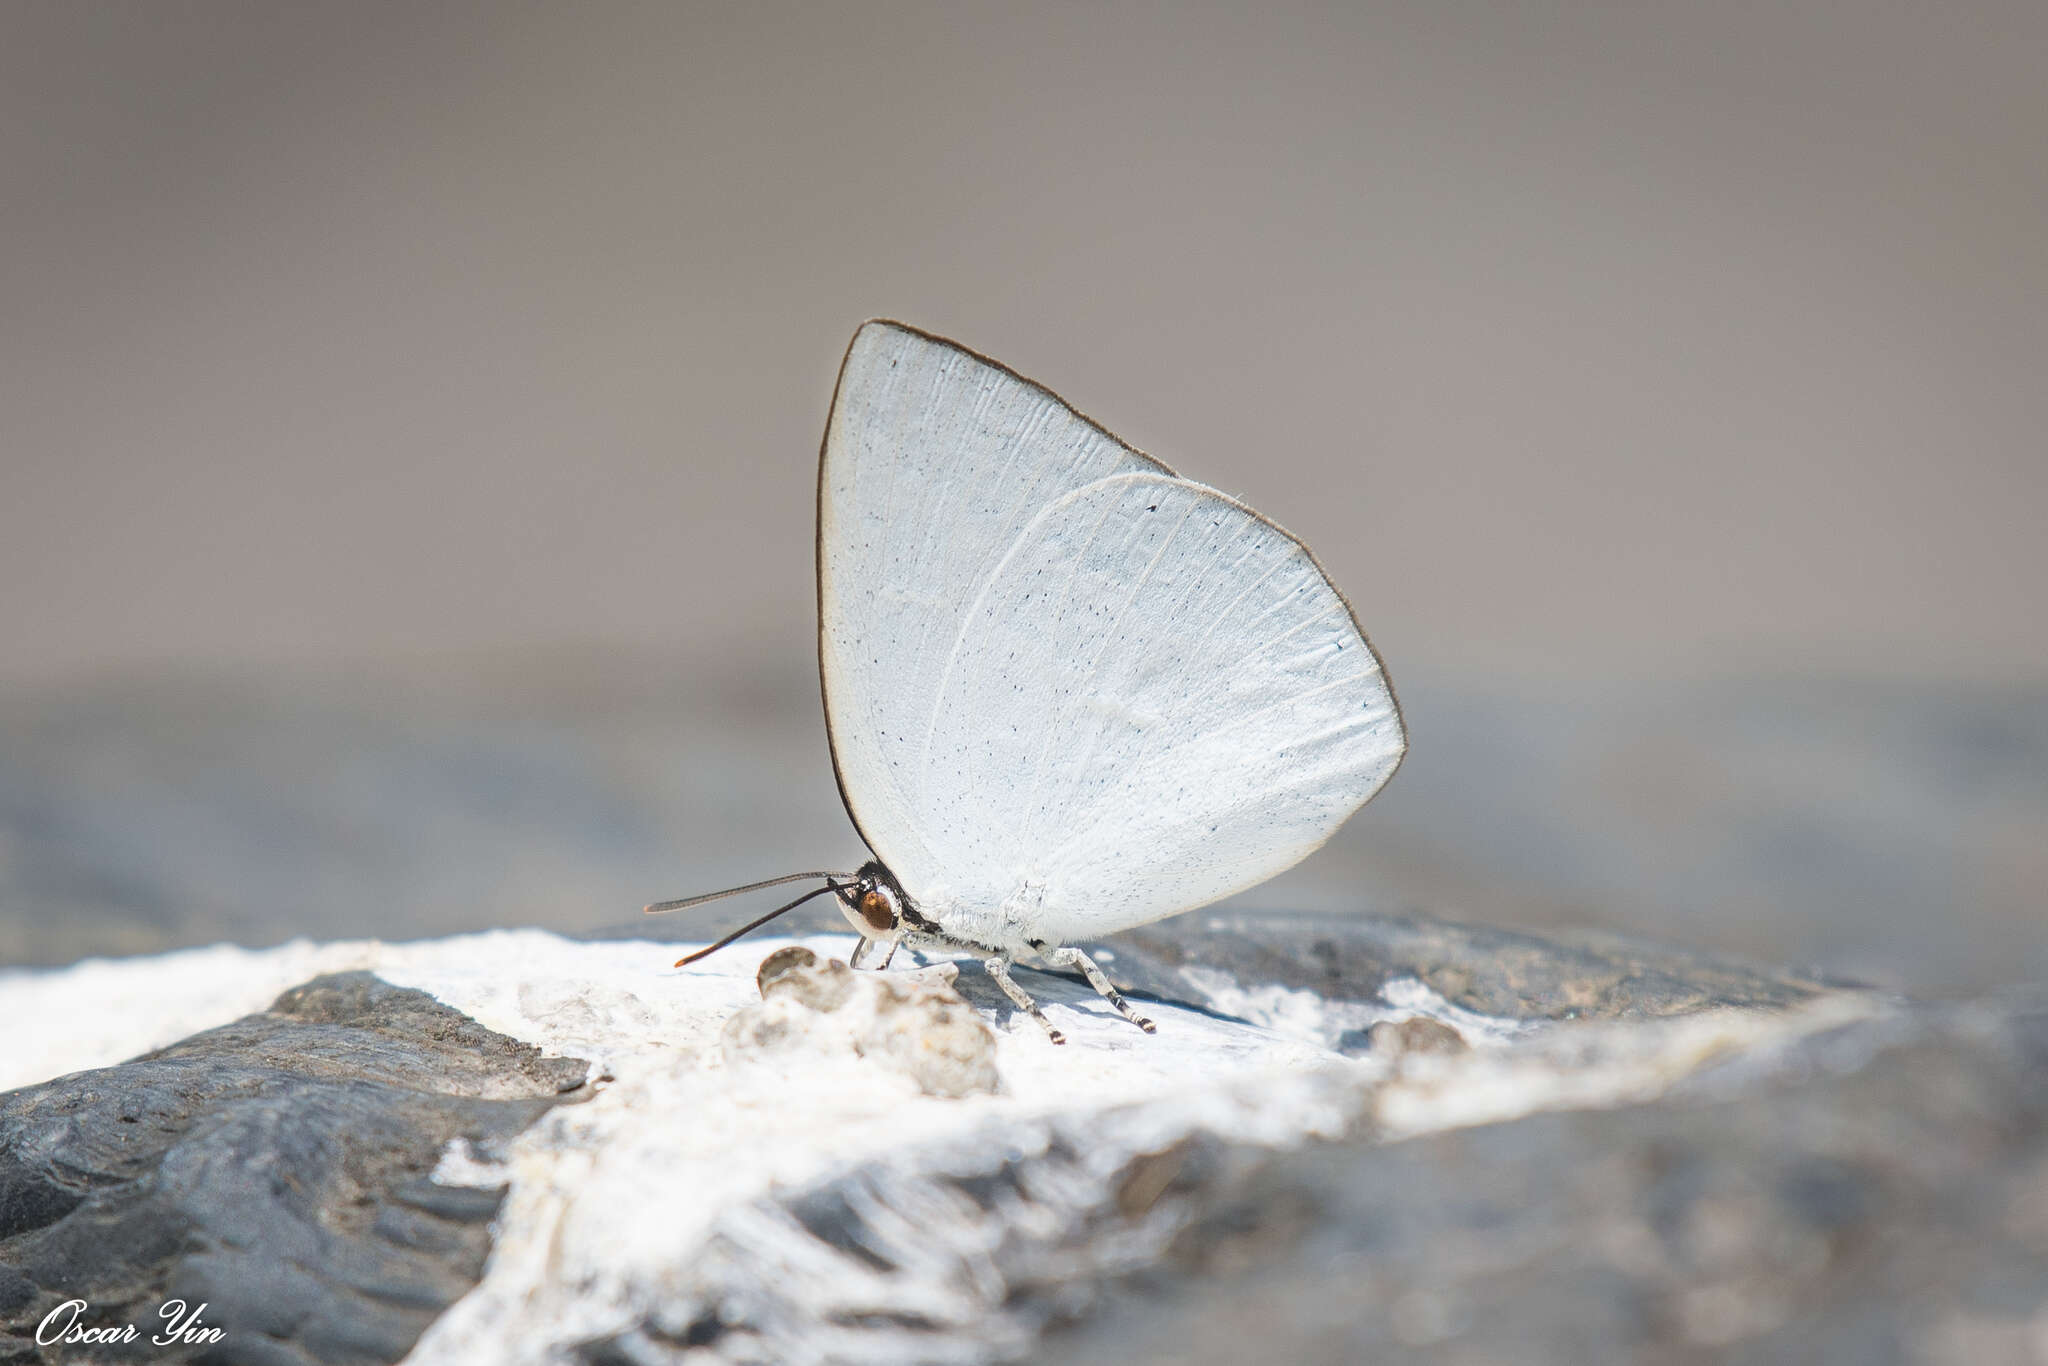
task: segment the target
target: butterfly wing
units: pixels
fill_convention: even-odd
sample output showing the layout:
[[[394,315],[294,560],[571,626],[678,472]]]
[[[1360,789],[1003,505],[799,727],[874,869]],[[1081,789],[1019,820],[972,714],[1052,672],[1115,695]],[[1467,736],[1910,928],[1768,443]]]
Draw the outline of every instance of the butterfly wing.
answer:
[[[1249,509],[1130,450],[1039,387],[939,340],[871,323],[848,354],[821,470],[821,666],[842,791],[864,837],[914,897],[984,909],[1055,941],[1141,924],[1202,905],[1270,877],[1313,851],[1391,776],[1406,746],[1400,716],[1378,661],[1343,600],[1302,545]]]
[[[1165,469],[1080,415],[1051,392],[955,344],[886,320],[860,327],[843,361],[821,454],[818,503],[818,574],[821,680],[835,768],[845,806],[864,840],[914,895],[935,885],[943,866],[925,841],[930,825],[915,758],[936,708],[940,666],[956,640],[968,605],[1032,517],[1065,493],[1116,473]]]
[[[1406,749],[1401,721],[1381,666],[1345,604],[1302,545],[1232,499],[1190,482],[1151,473],[1106,478],[1063,497],[1033,520],[977,596],[950,653],[920,759],[920,787],[931,845],[963,900],[1019,907],[1049,940],[1104,934],[1201,906],[1267,879],[1311,853],[1386,782]]]

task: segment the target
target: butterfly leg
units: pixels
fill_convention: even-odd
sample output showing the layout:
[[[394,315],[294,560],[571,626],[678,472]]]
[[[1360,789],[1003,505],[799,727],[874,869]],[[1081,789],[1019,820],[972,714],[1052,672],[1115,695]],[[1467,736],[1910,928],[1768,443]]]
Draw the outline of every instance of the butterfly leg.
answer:
[[[883,941],[863,936],[850,957],[848,967],[859,969],[876,945]],[[873,970],[882,971],[889,967],[897,950],[901,945],[901,940],[890,940],[880,962],[876,964]]]
[[[985,970],[1017,1008],[1027,1013],[1045,1029],[1052,1043],[1061,1044],[1065,1043],[1064,1035],[1054,1027],[1035,1002],[1011,977],[1007,960],[999,955],[982,960]]]
[[[1078,968],[1092,987],[1102,996],[1127,1020],[1149,1034],[1157,1032],[1154,1023],[1136,1012],[1096,964],[1080,948],[1063,946],[1043,951],[1042,957],[1053,964]]]

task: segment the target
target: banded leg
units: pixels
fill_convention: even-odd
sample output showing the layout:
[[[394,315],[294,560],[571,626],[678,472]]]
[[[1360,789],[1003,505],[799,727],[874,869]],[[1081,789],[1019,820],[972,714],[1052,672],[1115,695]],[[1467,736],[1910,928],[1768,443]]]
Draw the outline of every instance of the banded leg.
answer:
[[[1064,1036],[1049,1020],[1034,1001],[1011,977],[1007,960],[999,956],[983,959],[984,969],[1017,1008],[1027,1013],[1045,1029],[1052,1043],[1062,1045],[1065,1041]]]
[[[1102,996],[1127,1020],[1149,1034],[1157,1031],[1152,1021],[1137,1014],[1127,1001],[1094,962],[1079,947],[1063,946],[1044,951],[1042,956],[1054,965],[1077,967],[1092,987]]]
[[[848,967],[858,969],[877,943],[881,941],[863,936],[850,957]],[[874,971],[887,970],[901,942],[900,940],[891,940],[881,962],[875,965]]]

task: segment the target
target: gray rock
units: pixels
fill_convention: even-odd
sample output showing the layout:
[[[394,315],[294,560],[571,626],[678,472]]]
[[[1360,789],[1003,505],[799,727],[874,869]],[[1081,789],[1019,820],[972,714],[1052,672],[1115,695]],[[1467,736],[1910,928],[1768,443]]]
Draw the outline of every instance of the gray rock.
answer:
[[[114,1067],[74,1074],[0,1096],[0,1361],[133,1359],[281,1363],[393,1362],[480,1273],[501,1191],[436,1185],[428,1179],[448,1141],[461,1137],[488,1154],[582,1085],[586,1066],[576,1059],[547,1059],[416,992],[359,972],[321,977],[284,994],[267,1010]],[[136,1324],[141,1340],[127,1348],[35,1348],[36,1327],[53,1308],[74,1296],[90,1302],[82,1326]],[[228,1332],[219,1344],[152,1347],[159,1305],[174,1299],[208,1307],[203,1320]]]
[[[1345,1139],[1292,1149],[1191,1134],[1150,1150],[1130,1151],[1114,1114],[1011,1127],[915,1160],[870,1161],[812,1185],[781,1191],[720,1228],[668,1303],[633,1330],[583,1345],[588,1363],[831,1361],[916,1362],[1235,1363],[1705,1361],[2036,1362],[2048,1309],[2048,1005],[2009,1002],[1882,1015],[1700,1072],[1660,1103],[1633,1108],[1548,1114],[1386,1144],[1363,1122]]]
[[[1701,1076],[1664,1102],[1644,1108],[1546,1115],[1380,1147],[1365,1139],[1285,1153],[1218,1146],[1180,1158],[1170,1190],[1197,1209],[1160,1261],[1107,1296],[1115,1308],[1042,1344],[1045,1357],[1075,1363],[1401,1362],[1524,1363],[1607,1361],[2040,1361],[2048,1331],[2048,1004],[2013,1003],[1860,1025],[1801,1044],[1763,1080],[1747,1069]]]
[[[1388,1070],[1349,1069],[1305,1079],[1329,1110],[1349,1112],[1349,1140],[1293,1154],[1144,1110],[1080,1109],[996,1124],[938,1148],[906,1148],[779,1191],[734,1212],[674,1279],[672,1296],[632,1330],[582,1344],[592,1363],[709,1361],[774,1362],[816,1352],[831,1361],[972,1362],[1065,1358],[1061,1327],[1110,1313],[1102,1359],[1144,1352],[1169,1312],[1142,1317],[1140,1291],[1197,1304],[1221,1275],[1199,1256],[1244,1225],[1250,1261],[1304,1245],[1318,1217],[1371,1241],[1376,1224],[1371,1204],[1338,1200],[1313,1183],[1276,1201],[1269,1221],[1249,1183],[1297,1163],[1367,1161],[1405,1149],[1383,1146],[1374,1120],[1377,1090],[1412,1067],[1518,1065],[1536,1095],[1557,1068],[1597,1071],[1612,1055],[1563,1049],[1532,1056],[1523,1045],[1573,1030],[1612,1041],[1713,1013],[1770,1019],[1822,1001],[1834,987],[1616,940],[1558,943],[1506,931],[1391,917],[1202,913],[1113,938],[1097,949],[1111,971],[1149,996],[1192,1003],[1224,1018],[1265,991],[1295,992],[1287,1023],[1329,1038],[1328,1017],[1385,1018],[1337,1041],[1345,1052],[1388,1059]],[[1272,1353],[1239,1336],[1211,1360],[1292,1359],[1288,1329],[1303,1309],[1286,1291],[1293,1270],[1244,1293],[1275,1297],[1268,1328],[1287,1349]],[[1400,1016],[1401,983],[1419,983],[1481,1026],[1478,1047],[1441,1019]],[[1775,1085],[1810,1064],[1776,1052],[1727,1063],[1722,1084],[1739,1088]],[[1437,1189],[1445,1208],[1415,1212],[1406,1226],[1419,1244],[1437,1227],[1483,1243],[1450,1190]],[[968,970],[958,984],[975,1005],[1001,1015],[994,991]],[[1634,1072],[1582,1093],[1624,1103]],[[1500,1089],[1500,1076],[1472,1070],[1469,1085]],[[1315,1291],[1348,1303],[1340,1286]]]
[[[1118,936],[1098,947],[1113,974],[1166,1001],[1157,1038],[1130,1031],[1081,982],[1041,973],[1032,989],[1078,1024],[1061,1051],[1013,1019],[982,973],[854,976],[806,946],[763,946],[742,1006],[725,983],[638,974],[639,949],[567,944],[513,1011],[543,1038],[617,1039],[613,1078],[577,1120],[528,1133],[490,1276],[478,1282],[498,1195],[425,1182],[446,1140],[465,1135],[489,1157],[582,1076],[581,1064],[545,1061],[423,997],[357,973],[288,992],[276,1008],[123,1065],[0,1096],[0,1309],[15,1344],[65,1294],[91,1299],[95,1319],[144,1323],[160,1300],[181,1295],[231,1334],[205,1360],[380,1361],[416,1350],[435,1364],[579,1358],[595,1363],[1390,1360],[1998,1359],[2027,1350],[2048,1320],[2047,1010],[2028,998],[1940,1010],[1616,939],[1560,940],[1390,916],[1254,916],[1217,910]],[[996,1047],[974,1085],[930,1085],[925,1007]],[[477,948],[405,945],[414,972]],[[792,1161],[750,1164],[747,1142],[789,1149]],[[665,1180],[687,1200],[634,1206]],[[890,1067],[919,1082],[891,1097]]]
[[[1220,1007],[1214,992],[1204,990],[1204,969],[1229,981],[1232,992],[1267,985],[1309,992],[1330,1001],[1385,1005],[1385,986],[1396,979],[1417,979],[1452,1005],[1498,1019],[1516,1021],[1662,1018],[1717,1008],[1783,1008],[1811,998],[1829,985],[1802,974],[1777,975],[1703,956],[1602,935],[1543,938],[1506,929],[1395,915],[1202,912],[1121,934],[1105,942],[1103,959],[1130,990]]]
[[[1115,981],[1132,996],[1190,1004],[1224,1017],[1239,1018],[1244,994],[1268,987],[1309,994],[1324,1003],[1392,1011],[1386,988],[1393,983],[1418,982],[1450,1005],[1507,1025],[1671,1018],[1716,1009],[1784,1009],[1849,985],[1798,971],[1776,973],[1714,957],[1592,932],[1544,937],[1502,928],[1408,916],[1365,913],[1271,913],[1210,910],[1163,921],[1086,946]],[[806,906],[777,922],[779,933],[845,933],[845,920],[833,910]],[[753,910],[714,904],[692,928],[696,938],[716,938],[752,918]],[[1010,1003],[977,972],[964,973],[957,986],[975,1005],[1006,1019]],[[1334,1035],[1341,1052],[1369,1051],[1366,1029]],[[1052,972],[1025,964],[1021,976],[1055,976],[1082,984],[1079,973]]]

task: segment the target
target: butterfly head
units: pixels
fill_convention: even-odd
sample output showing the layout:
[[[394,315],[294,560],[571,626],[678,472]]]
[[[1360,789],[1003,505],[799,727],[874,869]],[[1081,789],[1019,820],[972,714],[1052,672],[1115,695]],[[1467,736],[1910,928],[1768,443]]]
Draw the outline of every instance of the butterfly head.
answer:
[[[879,861],[871,861],[861,868],[852,882],[837,889],[844,914],[857,932],[868,939],[892,940],[898,937],[909,902],[893,877]]]

